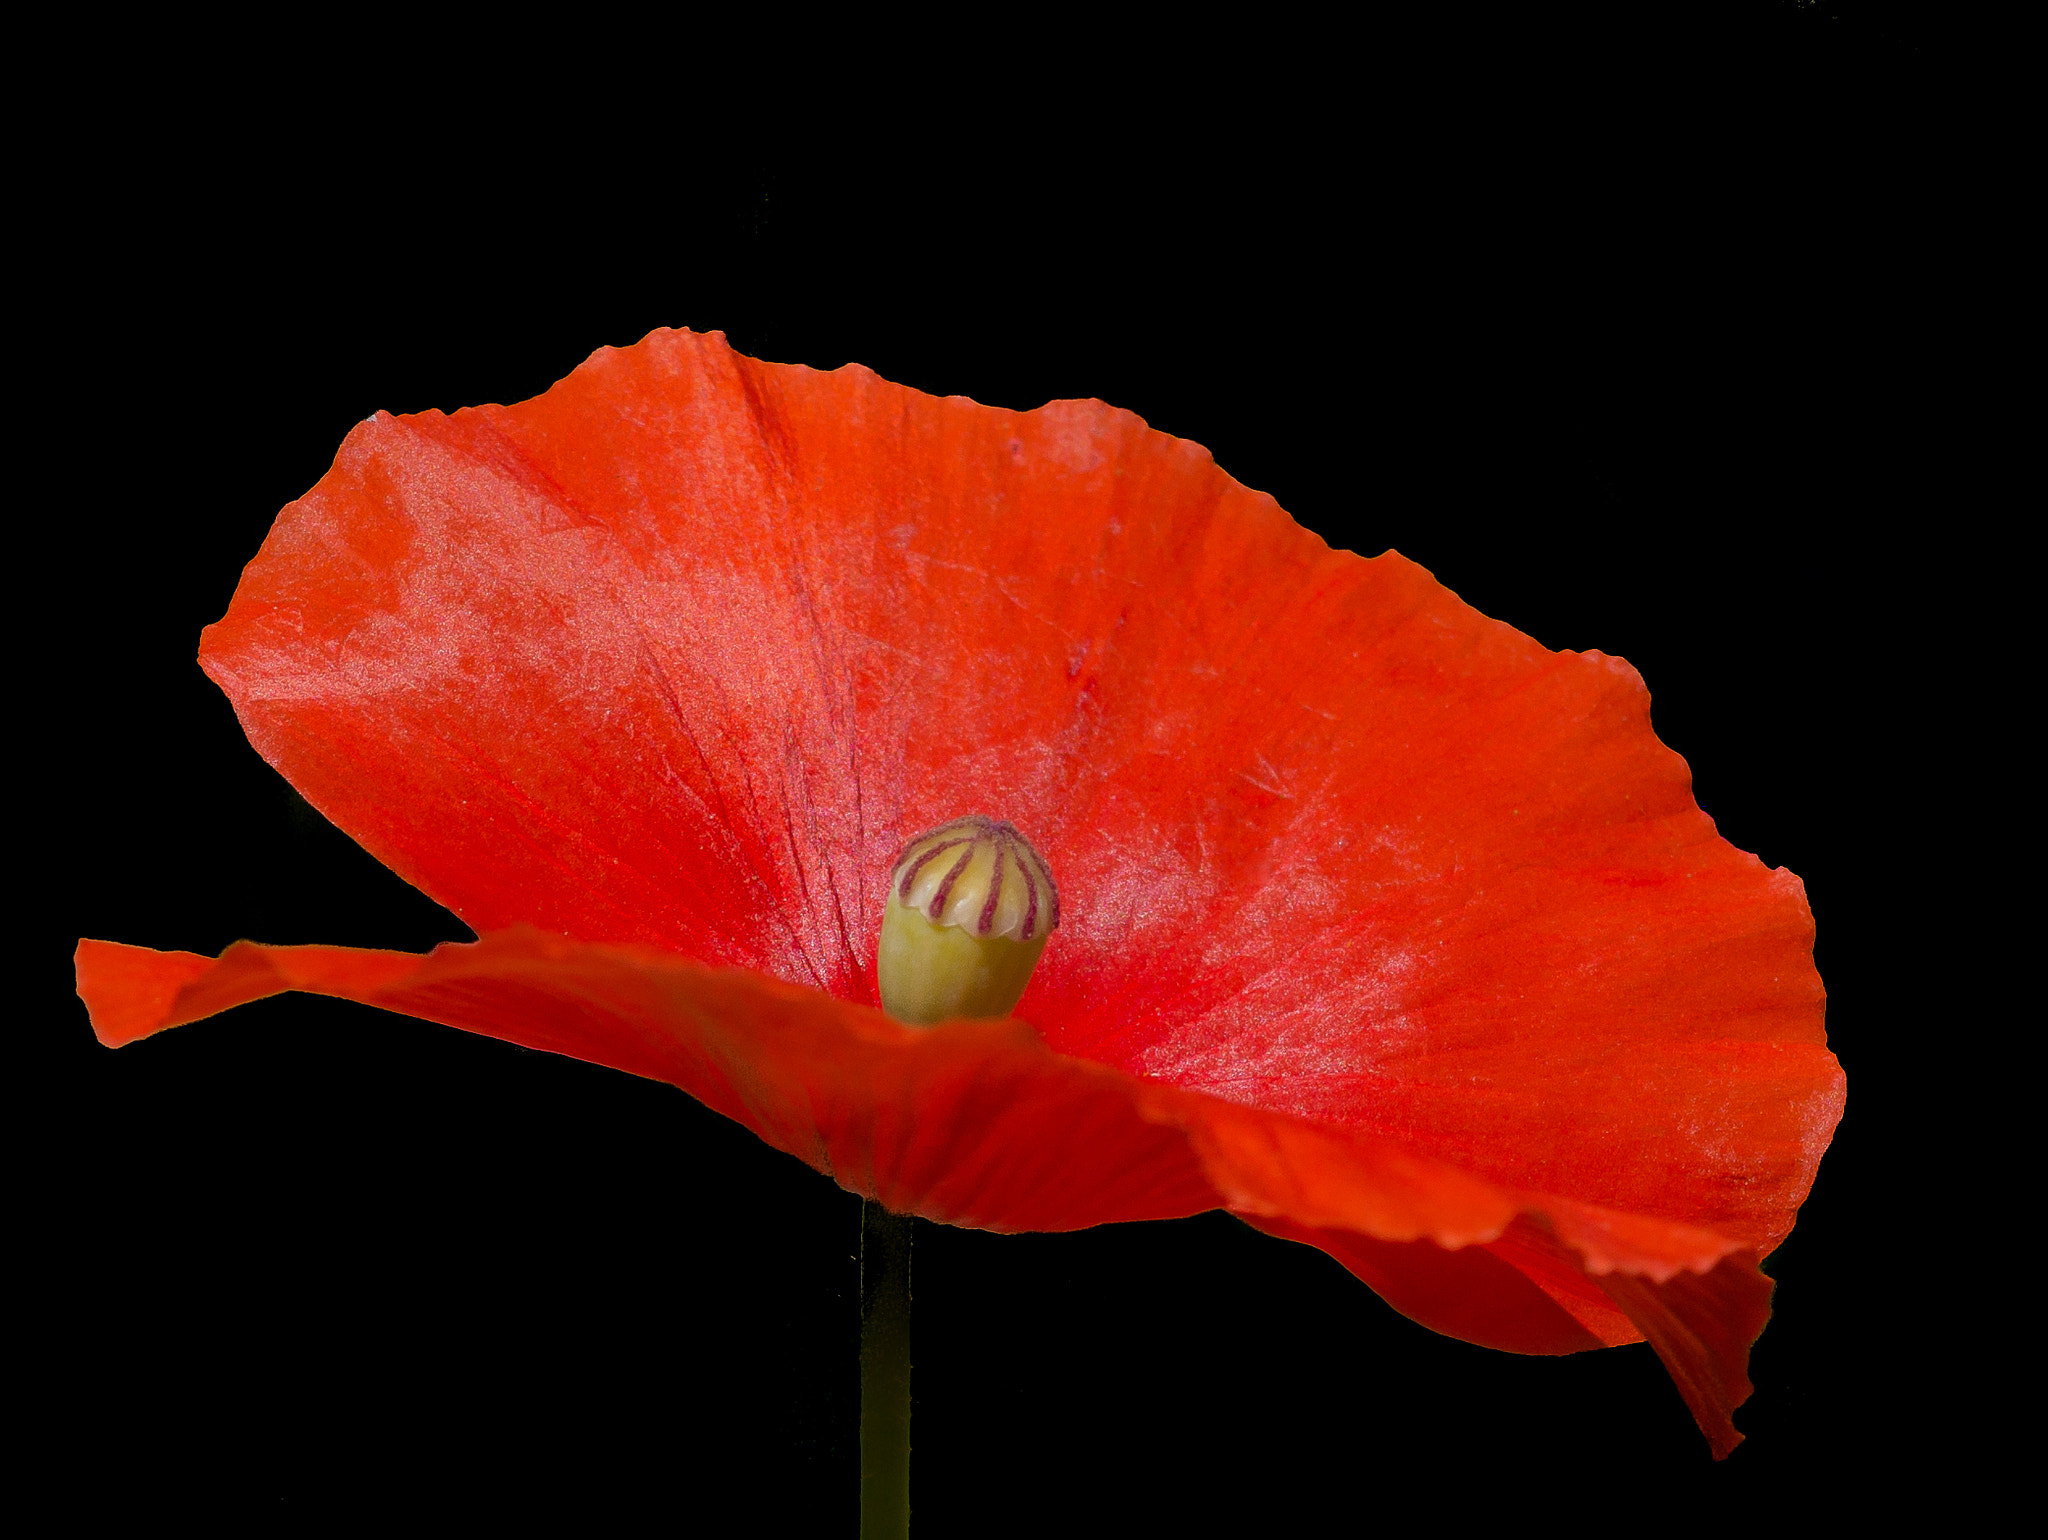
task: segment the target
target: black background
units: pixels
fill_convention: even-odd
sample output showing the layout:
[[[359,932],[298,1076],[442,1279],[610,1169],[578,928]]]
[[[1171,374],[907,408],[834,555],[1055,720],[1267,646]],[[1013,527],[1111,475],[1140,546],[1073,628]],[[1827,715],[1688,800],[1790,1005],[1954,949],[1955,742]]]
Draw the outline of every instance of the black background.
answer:
[[[1957,560],[1897,530],[1942,534],[1928,358],[1939,340],[1915,264],[1944,175],[1926,104],[1946,65],[1935,42],[1875,10],[1757,5],[1646,25],[1556,18],[1510,35],[1477,18],[1327,58],[1315,39],[1204,66],[1129,101],[1113,64],[983,99],[971,82],[897,110],[883,88],[708,95],[684,68],[645,91],[520,107],[510,87],[490,128],[435,112],[401,62],[337,88],[294,74],[244,91],[152,87],[51,193],[47,442],[63,489],[40,504],[61,551],[27,600],[46,617],[27,663],[51,771],[23,838],[61,852],[34,890],[21,1121],[32,1280],[43,1289],[33,1396],[67,1505],[311,1524],[340,1513],[663,1515],[696,1532],[852,1532],[856,1200],[668,1087],[320,999],[278,998],[111,1055],[93,1044],[68,976],[80,934],[213,953],[239,937],[422,949],[467,933],[313,813],[257,758],[193,655],[280,505],[309,488],[362,416],[527,398],[591,352],[666,324],[724,330],[739,350],[1018,408],[1095,395],[1191,440],[1340,547],[1404,551],[1477,607],[1549,644],[1628,657],[1726,837],[1806,879],[1851,1108],[1789,1244],[1737,1455],[1717,1466],[1646,1346],[1551,1361],[1480,1351],[1406,1323],[1320,1253],[1261,1237],[1224,1215],[1054,1237],[918,1231],[914,1498],[920,1534],[1178,1532],[1365,1530],[1394,1500],[1498,1514],[1544,1505],[1669,1526],[1802,1512],[1850,1487],[1900,1490],[1927,1461],[1888,1455],[1896,1430],[1925,1417],[1889,1344],[1912,1332],[1880,1255],[1927,1182],[1907,1152],[1915,1074],[1896,1052],[1922,1006],[1899,967],[1901,879],[1873,828],[1873,808],[1912,796],[1910,736],[1940,732],[1949,706],[1901,622],[1899,590],[1960,584]]]

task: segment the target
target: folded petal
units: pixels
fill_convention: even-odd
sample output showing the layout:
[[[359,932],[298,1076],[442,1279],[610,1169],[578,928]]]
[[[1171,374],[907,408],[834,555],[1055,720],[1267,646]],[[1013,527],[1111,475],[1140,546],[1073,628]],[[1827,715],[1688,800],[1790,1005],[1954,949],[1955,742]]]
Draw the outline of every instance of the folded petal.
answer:
[[[1478,1342],[1525,1352],[1566,1353],[1620,1339],[1611,1321],[1571,1301],[1603,1296],[1657,1346],[1719,1453],[1737,1439],[1727,1415],[1748,1391],[1742,1363],[1768,1309],[1752,1265],[1725,1260],[1736,1244],[1696,1228],[1500,1187],[1387,1141],[1158,1084],[1054,1051],[1019,1020],[909,1029],[871,1010],[737,969],[713,969],[646,948],[592,945],[521,928],[421,956],[333,947],[268,947],[239,942],[218,960],[85,940],[77,953],[78,984],[101,1040],[113,1047],[287,989],[331,995],[670,1082],[855,1191],[942,1222],[999,1230],[1061,1230],[1227,1207],[1272,1233],[1320,1246],[1423,1324]]]

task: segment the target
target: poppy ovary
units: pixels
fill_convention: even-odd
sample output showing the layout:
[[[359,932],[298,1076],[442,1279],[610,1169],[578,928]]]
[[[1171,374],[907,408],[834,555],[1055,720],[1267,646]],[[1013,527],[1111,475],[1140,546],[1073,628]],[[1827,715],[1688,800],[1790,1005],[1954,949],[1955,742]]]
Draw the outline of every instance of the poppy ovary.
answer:
[[[1001,1018],[1016,1006],[1059,918],[1058,892],[1048,866],[1023,834],[1008,822],[974,814],[939,825],[909,841],[894,862],[878,945],[877,974],[883,1009],[899,1021],[924,1026],[955,1018]]]

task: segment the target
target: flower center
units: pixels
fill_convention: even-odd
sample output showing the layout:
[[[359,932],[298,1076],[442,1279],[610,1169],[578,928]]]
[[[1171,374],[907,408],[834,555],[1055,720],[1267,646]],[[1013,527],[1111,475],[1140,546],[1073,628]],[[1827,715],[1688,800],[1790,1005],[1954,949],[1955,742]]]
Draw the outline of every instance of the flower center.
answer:
[[[878,981],[884,1010],[902,1022],[924,1025],[960,1017],[1001,1018],[1014,1009],[1059,918],[1059,898],[1050,871],[1026,838],[1011,823],[973,814],[933,828],[909,842],[894,863],[878,948]]]

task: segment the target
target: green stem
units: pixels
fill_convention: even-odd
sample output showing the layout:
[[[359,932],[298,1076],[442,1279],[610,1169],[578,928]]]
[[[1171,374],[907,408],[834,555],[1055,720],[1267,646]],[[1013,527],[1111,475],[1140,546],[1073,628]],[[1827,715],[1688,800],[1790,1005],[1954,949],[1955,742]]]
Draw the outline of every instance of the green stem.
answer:
[[[863,1203],[860,1257],[861,1339],[861,1429],[861,1540],[906,1540],[909,1532],[910,1391],[911,1217],[891,1214],[877,1202]]]

